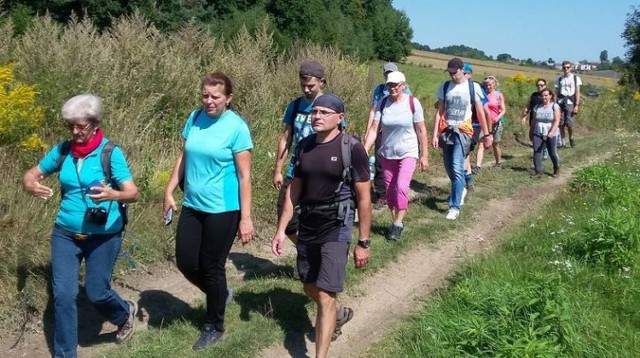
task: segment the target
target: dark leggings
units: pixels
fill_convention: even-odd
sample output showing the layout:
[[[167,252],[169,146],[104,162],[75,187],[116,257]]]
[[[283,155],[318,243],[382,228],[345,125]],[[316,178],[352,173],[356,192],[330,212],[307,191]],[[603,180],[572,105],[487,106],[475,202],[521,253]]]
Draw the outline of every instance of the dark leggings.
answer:
[[[176,262],[178,268],[188,280],[206,294],[207,313],[205,323],[214,325],[216,330],[224,331],[224,324],[225,302],[227,298],[227,287],[225,265],[237,232],[240,218],[240,211],[235,211],[211,214],[183,207],[178,223],[176,239]]]
[[[554,172],[559,169],[559,159],[556,146],[557,144],[557,136],[550,138],[546,136],[538,135],[534,135],[533,138],[534,160],[534,168],[536,173],[542,173],[542,153],[545,146],[548,150],[550,158],[553,164]]]

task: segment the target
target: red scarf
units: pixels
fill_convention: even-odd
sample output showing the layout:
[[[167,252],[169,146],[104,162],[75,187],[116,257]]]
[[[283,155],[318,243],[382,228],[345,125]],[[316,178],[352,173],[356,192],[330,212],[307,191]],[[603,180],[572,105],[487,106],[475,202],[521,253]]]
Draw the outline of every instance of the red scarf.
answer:
[[[72,140],[71,147],[71,153],[74,158],[83,158],[93,151],[98,148],[101,143],[103,138],[103,134],[101,129],[97,129],[96,132],[92,138],[86,142],[82,143],[78,143]]]

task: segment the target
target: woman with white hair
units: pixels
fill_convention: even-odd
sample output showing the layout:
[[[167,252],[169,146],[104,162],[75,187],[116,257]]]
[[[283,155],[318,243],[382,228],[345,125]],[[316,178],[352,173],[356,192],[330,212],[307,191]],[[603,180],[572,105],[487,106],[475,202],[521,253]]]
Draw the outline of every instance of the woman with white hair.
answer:
[[[77,340],[78,316],[76,303],[79,284],[78,280],[81,263],[85,259],[85,292],[90,303],[107,319],[117,327],[115,338],[119,343],[129,338],[133,332],[136,302],[122,299],[110,286],[112,271],[121,246],[126,216],[122,204],[135,202],[138,197],[138,191],[122,151],[105,138],[100,127],[103,115],[102,98],[92,94],[82,94],[73,97],[64,103],[61,113],[72,138],[55,146],[37,165],[27,171],[23,179],[23,187],[32,196],[46,200],[52,196],[53,189],[43,184],[41,180],[58,171],[61,191],[60,209],[57,214],[51,237],[51,256],[52,280],[55,320],[53,356],[58,357],[77,357]],[[103,157],[109,159],[105,164]]]

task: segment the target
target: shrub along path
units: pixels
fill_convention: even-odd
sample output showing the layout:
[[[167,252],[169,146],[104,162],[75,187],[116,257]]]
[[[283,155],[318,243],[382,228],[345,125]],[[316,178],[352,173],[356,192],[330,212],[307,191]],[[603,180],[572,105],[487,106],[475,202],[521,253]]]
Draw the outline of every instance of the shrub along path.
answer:
[[[528,180],[527,168],[529,163],[530,148],[509,148],[513,156],[501,174],[497,171],[480,174],[476,191],[469,195],[461,219],[455,222],[445,222],[444,215],[448,185],[439,158],[432,158],[432,169],[430,173],[418,175],[416,181],[432,183],[428,191],[438,187],[439,198],[430,200],[427,195],[419,193],[414,201],[414,213],[407,236],[401,244],[408,245],[386,264],[358,276],[347,284],[349,290],[340,296],[341,301],[355,309],[354,319],[343,329],[343,335],[331,345],[330,356],[358,356],[393,327],[399,321],[418,309],[434,290],[446,285],[446,279],[459,264],[491,248],[503,232],[549,201],[561,190],[573,171],[580,167],[606,158],[610,153],[601,151],[603,140],[585,138],[579,151],[561,151],[561,157],[575,158],[574,163],[564,164],[561,177],[556,179],[546,178],[538,182]],[[172,265],[166,264],[117,278],[116,283],[117,289],[125,297],[137,298],[140,308],[136,330],[145,331],[147,326],[165,327],[203,302],[201,295]],[[139,356],[156,356],[165,350],[150,351],[148,346],[136,350],[139,340],[135,338],[131,351],[127,345],[116,349],[112,337],[115,326],[103,322],[89,306],[80,299],[80,356],[97,356],[104,355],[129,356],[132,350]],[[7,352],[3,356],[48,357],[52,322],[37,320],[26,325],[24,331],[6,337],[0,344],[0,352]],[[241,289],[248,271],[271,270],[283,267],[273,261],[266,242],[261,241],[247,252],[247,248],[234,247],[229,265],[231,286]],[[287,338],[260,352],[262,357],[313,356],[314,345],[308,338],[300,339],[306,332],[286,333]],[[514,178],[504,179],[497,193],[487,189],[492,180],[500,180],[507,173]],[[394,243],[384,243],[378,228],[373,244],[383,248]],[[243,356],[243,353],[228,351],[220,356]],[[378,213],[375,220],[384,221],[387,213]],[[373,251],[373,261],[384,253]],[[259,350],[261,344],[256,342],[257,347],[248,351]],[[315,313],[309,312],[311,323]],[[421,236],[430,238],[421,241]]]

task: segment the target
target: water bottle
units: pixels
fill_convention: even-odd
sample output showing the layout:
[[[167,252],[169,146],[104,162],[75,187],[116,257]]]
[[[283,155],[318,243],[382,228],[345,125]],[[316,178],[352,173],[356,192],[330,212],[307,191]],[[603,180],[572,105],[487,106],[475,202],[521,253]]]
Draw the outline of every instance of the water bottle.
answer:
[[[369,160],[370,179],[372,181],[374,180],[375,172],[375,156],[371,156],[370,155]]]

